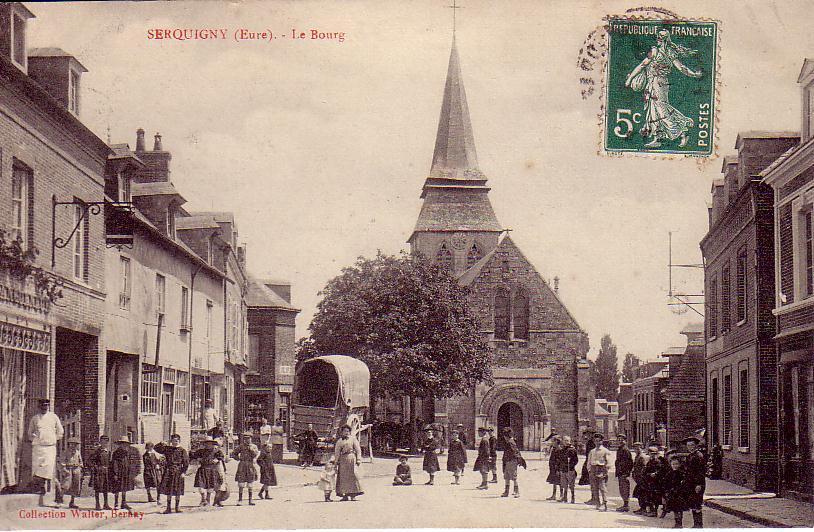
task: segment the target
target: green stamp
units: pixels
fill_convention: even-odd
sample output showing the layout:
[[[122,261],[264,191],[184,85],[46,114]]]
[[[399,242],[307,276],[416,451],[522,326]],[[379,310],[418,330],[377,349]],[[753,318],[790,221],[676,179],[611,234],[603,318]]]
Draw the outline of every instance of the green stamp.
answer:
[[[648,20],[616,18],[606,22],[609,40],[604,123],[604,143],[606,151],[707,156],[712,155],[715,132],[716,76],[718,31],[717,21],[704,22],[673,20]]]

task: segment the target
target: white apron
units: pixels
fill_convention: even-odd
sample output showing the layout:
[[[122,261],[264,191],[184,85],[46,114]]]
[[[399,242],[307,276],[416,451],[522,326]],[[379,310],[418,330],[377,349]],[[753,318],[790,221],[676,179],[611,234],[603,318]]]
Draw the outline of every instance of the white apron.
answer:
[[[53,479],[56,462],[57,441],[63,437],[63,428],[59,419],[54,413],[48,412],[44,414],[37,414],[31,419],[29,430],[32,442],[32,475],[46,479]]]

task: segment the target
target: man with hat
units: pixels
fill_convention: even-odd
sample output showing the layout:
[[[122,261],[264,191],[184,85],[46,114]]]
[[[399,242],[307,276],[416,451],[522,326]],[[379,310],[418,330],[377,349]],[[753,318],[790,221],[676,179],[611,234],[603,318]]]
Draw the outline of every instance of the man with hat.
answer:
[[[616,509],[620,512],[629,512],[630,482],[630,476],[632,472],[634,464],[632,455],[627,447],[627,439],[625,434],[620,434],[616,436],[619,443],[616,451],[615,468],[615,475],[617,479],[620,493],[623,503],[621,507]]]
[[[131,490],[135,489],[135,478],[141,470],[141,459],[137,452],[133,453],[129,436],[125,435],[120,438],[116,441],[117,449],[112,453],[110,467],[110,475],[111,489],[114,494],[114,509],[119,508],[119,497],[121,497],[121,509],[126,510],[131,509],[126,500],[126,493]]]
[[[257,468],[255,462],[259,455],[259,449],[252,441],[252,432],[243,432],[241,444],[233,452],[231,456],[239,461],[235,478],[235,480],[238,484],[238,500],[236,504],[239,506],[242,504],[244,487],[248,490],[248,504],[251,506],[256,505],[253,501],[253,484],[258,478]]]
[[[180,444],[181,437],[177,434],[172,434],[170,438],[170,443],[168,444],[161,442],[155,445],[154,450],[165,456],[165,467],[159,488],[159,494],[163,494],[167,496],[167,505],[166,510],[162,513],[167,514],[172,513],[171,506],[171,501],[174,496],[175,500],[175,512],[180,514],[180,498],[184,493],[184,475],[187,471],[189,466],[189,457],[187,452]]]
[[[703,517],[702,513],[703,501],[703,496],[705,489],[705,461],[704,456],[700,448],[701,440],[693,436],[685,440],[688,452],[685,462],[686,483],[690,492],[687,496],[687,502],[693,518],[693,528],[703,528]]]
[[[478,449],[478,454],[473,469],[481,474],[482,480],[481,484],[476,489],[484,490],[488,489],[488,476],[490,469],[490,441],[487,429],[481,426],[478,430],[478,434],[480,438]]]
[[[587,458],[589,470],[589,476],[591,483],[592,494],[597,510],[607,511],[607,488],[608,470],[611,453],[604,445],[604,435],[598,432],[594,434],[593,440],[595,444],[595,448],[590,451]]]
[[[32,443],[32,473],[39,497],[39,506],[45,506],[44,497],[46,490],[46,484],[54,478],[57,454],[57,442],[64,436],[64,429],[58,417],[50,409],[50,400],[41,398],[38,402],[39,412],[31,418],[28,428],[28,435]]]
[[[494,427],[489,426],[487,429],[489,437],[490,451],[490,455],[489,468],[492,474],[491,483],[498,483],[497,472],[497,438],[494,434]]]

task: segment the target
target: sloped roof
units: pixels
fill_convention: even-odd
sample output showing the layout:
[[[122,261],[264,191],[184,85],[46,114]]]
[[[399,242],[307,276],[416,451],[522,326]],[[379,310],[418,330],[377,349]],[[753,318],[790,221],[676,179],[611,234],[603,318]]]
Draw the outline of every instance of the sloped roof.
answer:
[[[132,196],[144,196],[167,195],[174,195],[179,197],[182,202],[185,201],[176,188],[169,182],[148,182],[146,183],[133,183],[132,185],[131,192]]]
[[[218,223],[210,216],[180,216],[176,218],[176,230],[202,229],[219,229],[220,227]]]
[[[800,84],[804,79],[807,76],[814,70],[814,59],[810,58],[805,58],[797,81]]]
[[[496,252],[499,246],[499,244],[473,265],[462,273],[458,278],[459,285],[464,286],[470,286],[479,275],[485,265],[489,262],[491,258]]]
[[[32,48],[28,50],[27,55],[29,58],[44,57],[65,57],[70,59],[77,64],[81,68],[83,72],[88,72],[87,68],[73,55],[57,47],[40,47],[38,48]]]
[[[298,309],[286,301],[269,288],[264,285],[262,281],[255,279],[251,279],[248,284],[246,296],[246,303],[248,307],[274,308],[279,309],[298,311]]]
[[[705,399],[705,351],[703,346],[689,346],[686,350],[684,356],[680,357],[679,367],[669,381],[666,393],[667,399],[675,401],[696,401]]]
[[[596,416],[609,416],[610,412],[605,409],[601,406],[599,404],[595,403],[594,414]]]
[[[459,188],[439,188],[433,187],[425,190],[425,198],[413,232],[426,231],[502,231],[487,194],[488,189],[470,190]]]

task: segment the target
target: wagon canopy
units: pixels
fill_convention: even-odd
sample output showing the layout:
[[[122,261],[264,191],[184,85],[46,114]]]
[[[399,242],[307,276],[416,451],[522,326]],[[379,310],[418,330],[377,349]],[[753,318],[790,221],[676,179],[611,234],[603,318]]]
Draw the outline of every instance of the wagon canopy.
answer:
[[[341,401],[350,408],[369,407],[369,395],[370,373],[366,364],[360,360],[346,355],[323,355],[305,361],[298,373],[302,374],[310,364],[329,363],[334,369],[338,378],[338,401]]]

